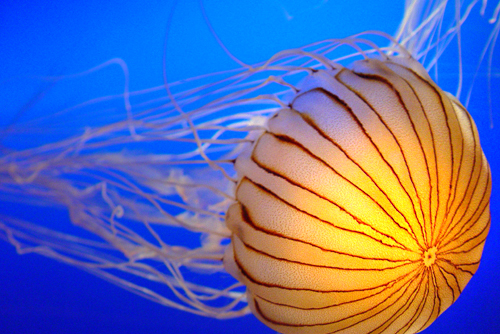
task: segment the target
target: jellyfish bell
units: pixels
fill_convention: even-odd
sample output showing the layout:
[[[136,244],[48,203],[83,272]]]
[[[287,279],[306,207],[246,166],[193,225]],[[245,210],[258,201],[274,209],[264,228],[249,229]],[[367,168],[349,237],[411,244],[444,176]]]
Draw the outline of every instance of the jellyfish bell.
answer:
[[[280,110],[269,119],[266,132],[260,136],[249,150],[240,154],[235,163],[238,176],[236,202],[228,210],[225,221],[232,232],[232,247],[228,248],[225,258],[226,269],[246,285],[249,304],[254,314],[267,325],[280,333],[385,332],[416,333],[426,328],[456,300],[478,267],[490,222],[489,204],[491,181],[489,166],[480,147],[475,124],[463,106],[434,83],[420,64],[411,58],[388,57],[382,61],[370,58],[356,61],[348,69],[335,63],[328,69],[315,71],[307,77],[288,107]]]
[[[52,203],[69,209],[72,224],[90,233],[83,236],[46,224],[42,226],[11,217],[1,217],[0,236],[15,246],[19,254],[34,252],[77,266],[157,303],[199,315],[224,319],[252,313],[272,328],[285,332],[364,331],[391,332],[395,327],[411,333],[426,327],[456,299],[476,268],[488,226],[489,173],[473,123],[462,105],[431,81],[427,70],[412,59],[440,53],[457,34],[457,28],[439,32],[441,2],[417,12],[411,3],[398,40],[376,33],[315,43],[302,48],[280,52],[269,60],[233,71],[172,83],[154,89],[120,94],[89,102],[65,112],[73,116],[89,107],[104,115],[103,101],[116,99],[124,105],[109,123],[92,125],[77,135],[61,141],[10,152],[2,159],[0,174],[3,192],[38,199],[33,205]],[[27,122],[25,129],[38,129],[54,120]],[[427,13],[425,19],[412,17],[414,12]],[[469,6],[458,17],[460,23],[468,14]],[[19,124],[8,133],[23,132]],[[224,271],[231,273],[239,282],[232,280]]]

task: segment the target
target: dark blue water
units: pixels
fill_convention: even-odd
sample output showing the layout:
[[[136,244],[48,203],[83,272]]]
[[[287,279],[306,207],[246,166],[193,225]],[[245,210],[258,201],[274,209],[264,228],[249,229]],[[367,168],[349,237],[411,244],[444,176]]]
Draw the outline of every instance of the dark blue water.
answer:
[[[27,75],[59,75],[79,72],[115,57],[123,58],[129,66],[131,90],[153,87],[162,83],[162,48],[165,36],[167,18],[172,8],[172,1],[129,2],[88,0],[79,4],[66,1],[18,1],[3,0],[0,5],[0,82],[13,77]],[[143,299],[79,270],[36,255],[18,256],[11,245],[0,242],[0,333],[272,333],[252,316],[223,321],[199,317],[161,306]],[[276,52],[328,38],[338,38],[374,28],[393,35],[402,16],[402,1],[307,1],[207,1],[205,7],[214,28],[230,51],[244,62],[251,63],[267,59]],[[492,225],[479,270],[457,302],[424,333],[500,333],[500,273],[498,257],[500,246],[498,179],[500,168],[498,145],[500,139],[498,97],[500,63],[497,51],[493,71],[494,96],[493,114],[497,124],[492,130],[489,125],[485,70],[478,80],[469,109],[477,123],[485,152],[490,162],[493,176]],[[196,1],[185,1],[178,6],[172,21],[167,54],[167,69],[171,81],[237,67],[221,49],[208,30]],[[92,75],[51,92],[49,103],[59,108],[94,97],[123,91],[123,75],[117,67],[102,75]],[[1,124],[5,124],[40,88],[40,81],[19,79],[0,85]],[[469,39],[464,49],[465,56],[472,58],[484,45],[484,38]],[[66,213],[41,210],[33,214],[50,213],[50,219],[67,223]],[[485,36],[486,24],[472,25],[467,36]],[[456,73],[450,72],[441,79],[452,88],[457,79]],[[9,213],[10,207],[4,204],[0,208],[3,213]],[[452,64],[457,59],[449,58],[444,64]],[[465,80],[472,78],[469,71]]]

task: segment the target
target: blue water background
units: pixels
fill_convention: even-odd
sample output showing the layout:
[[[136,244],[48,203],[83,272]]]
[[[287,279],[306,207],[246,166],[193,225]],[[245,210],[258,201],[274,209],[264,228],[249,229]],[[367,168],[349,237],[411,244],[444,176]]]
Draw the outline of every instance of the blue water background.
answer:
[[[31,75],[58,75],[79,72],[115,57],[123,58],[129,66],[131,91],[162,84],[162,51],[167,19],[172,7],[171,1],[52,1],[22,1],[2,0],[0,4],[0,82],[16,76]],[[122,333],[273,333],[252,316],[223,321],[199,317],[152,303],[77,269],[37,255],[18,256],[11,245],[0,242],[0,333]],[[393,34],[402,17],[404,1],[213,1],[207,0],[205,6],[214,28],[230,51],[244,62],[251,63],[267,59],[276,52],[329,38],[339,38],[366,30],[378,29]],[[500,333],[500,273],[498,256],[500,247],[498,177],[500,170],[498,147],[500,128],[498,89],[499,61],[495,58],[493,112],[497,125],[490,130],[486,92],[485,69],[481,73],[469,110],[477,122],[484,149],[491,165],[493,174],[492,225],[479,270],[456,303],[439,318],[425,333]],[[172,81],[193,76],[238,67],[221,49],[210,34],[204,21],[197,1],[187,0],[178,6],[172,21],[167,58],[169,77]],[[48,97],[56,109],[94,97],[123,91],[123,76],[118,68],[68,84],[76,89],[56,91]],[[14,80],[0,86],[0,124],[5,124],[40,88],[40,81]],[[455,70],[456,59],[450,58],[443,64],[451,70],[439,79],[452,88],[457,79]],[[465,44],[465,56],[483,47],[484,39],[478,38],[476,43]],[[67,215],[40,210],[41,214],[51,214],[51,218],[67,224]],[[486,24],[479,23],[468,33],[485,35]],[[3,204],[1,210],[8,214],[9,207]],[[472,66],[465,78],[470,80]]]

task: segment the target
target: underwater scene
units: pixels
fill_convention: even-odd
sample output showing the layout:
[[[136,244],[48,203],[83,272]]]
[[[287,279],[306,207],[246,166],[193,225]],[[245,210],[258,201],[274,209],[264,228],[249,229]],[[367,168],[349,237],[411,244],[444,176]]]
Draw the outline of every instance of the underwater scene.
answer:
[[[5,0],[0,7],[0,150],[0,333],[331,333],[412,333],[419,327],[426,333],[500,333],[500,246],[498,178],[500,174],[500,49],[494,46],[500,31],[500,5],[493,1],[330,0],[152,1],[148,2]],[[257,256],[249,260],[238,259],[248,252],[265,252],[242,243],[253,233],[239,221],[251,221],[241,180],[258,173],[247,166],[249,152],[262,133],[270,131],[277,112],[299,104],[298,92],[323,85],[322,79],[311,79],[321,68],[334,71],[366,58],[409,57],[409,53],[422,64],[439,87],[459,99],[441,103],[456,112],[462,138],[450,140],[450,144],[474,141],[474,163],[456,154],[451,157],[453,183],[435,186],[448,192],[447,212],[461,212],[465,202],[477,207],[457,233],[461,236],[481,223],[479,232],[450,251],[473,260],[455,264],[436,248],[440,234],[420,248],[422,259],[395,260],[381,250],[369,256],[389,256],[390,271],[422,262],[416,274],[425,288],[415,288],[417,278],[387,297],[397,311],[382,325],[357,325],[365,320],[342,319],[347,325],[317,329],[302,318],[294,325],[269,318],[261,306],[273,298],[278,307],[290,307],[278,301],[289,296],[278,280],[295,275],[295,266],[284,273],[273,264],[263,270]],[[418,234],[400,211],[395,186],[377,190],[397,212],[394,224],[406,224],[415,239],[427,239],[425,227]],[[429,208],[415,199],[418,220],[427,214],[439,222],[439,190],[429,190]],[[412,245],[406,236],[359,229],[385,246]],[[244,266],[274,277],[277,281],[261,285]],[[470,170],[477,182],[459,184],[461,170]],[[463,105],[473,119],[469,130],[463,130]],[[371,276],[340,276],[350,280],[370,282]],[[305,288],[294,298],[308,300],[311,289]],[[405,312],[412,313],[406,326],[397,327]],[[277,150],[278,165],[287,165],[284,152]],[[330,286],[344,288],[343,283],[334,277]],[[305,311],[329,308],[321,306],[302,306]],[[284,121],[283,133],[296,129]],[[444,263],[442,269],[431,269],[434,261]],[[396,298],[422,302],[397,304]],[[407,163],[409,178],[413,182],[411,161]],[[446,132],[454,132],[446,115]],[[443,283],[450,293],[437,292]],[[434,168],[436,173],[442,161],[437,157]],[[434,302],[423,302],[435,291]],[[402,153],[408,161],[414,153],[407,151]],[[254,194],[268,190],[259,184]],[[318,280],[330,287],[329,277]],[[398,286],[399,278],[384,286]],[[462,274],[451,275],[451,265]],[[294,318],[285,309],[283,319]],[[287,250],[288,242],[275,246]],[[304,272],[304,280],[316,274]],[[416,292],[404,297],[412,286]],[[307,200],[297,194],[299,204]],[[438,181],[429,175],[429,184]]]

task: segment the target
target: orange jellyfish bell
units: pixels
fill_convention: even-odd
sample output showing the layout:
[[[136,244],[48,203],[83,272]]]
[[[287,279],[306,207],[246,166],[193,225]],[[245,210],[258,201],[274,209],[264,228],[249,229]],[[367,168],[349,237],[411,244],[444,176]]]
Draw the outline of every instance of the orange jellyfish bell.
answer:
[[[419,63],[408,57],[388,57],[384,60],[366,59],[354,62],[350,69],[334,63],[331,69],[315,70],[307,76],[287,108],[280,109],[268,122],[267,129],[235,162],[238,178],[235,203],[227,211],[226,223],[232,232],[232,247],[228,247],[224,260],[226,269],[247,286],[248,301],[253,313],[265,324],[281,333],[416,333],[426,328],[456,300],[478,268],[484,244],[490,225],[489,203],[491,184],[489,165],[481,149],[475,124],[467,111],[455,98],[438,87]]]

